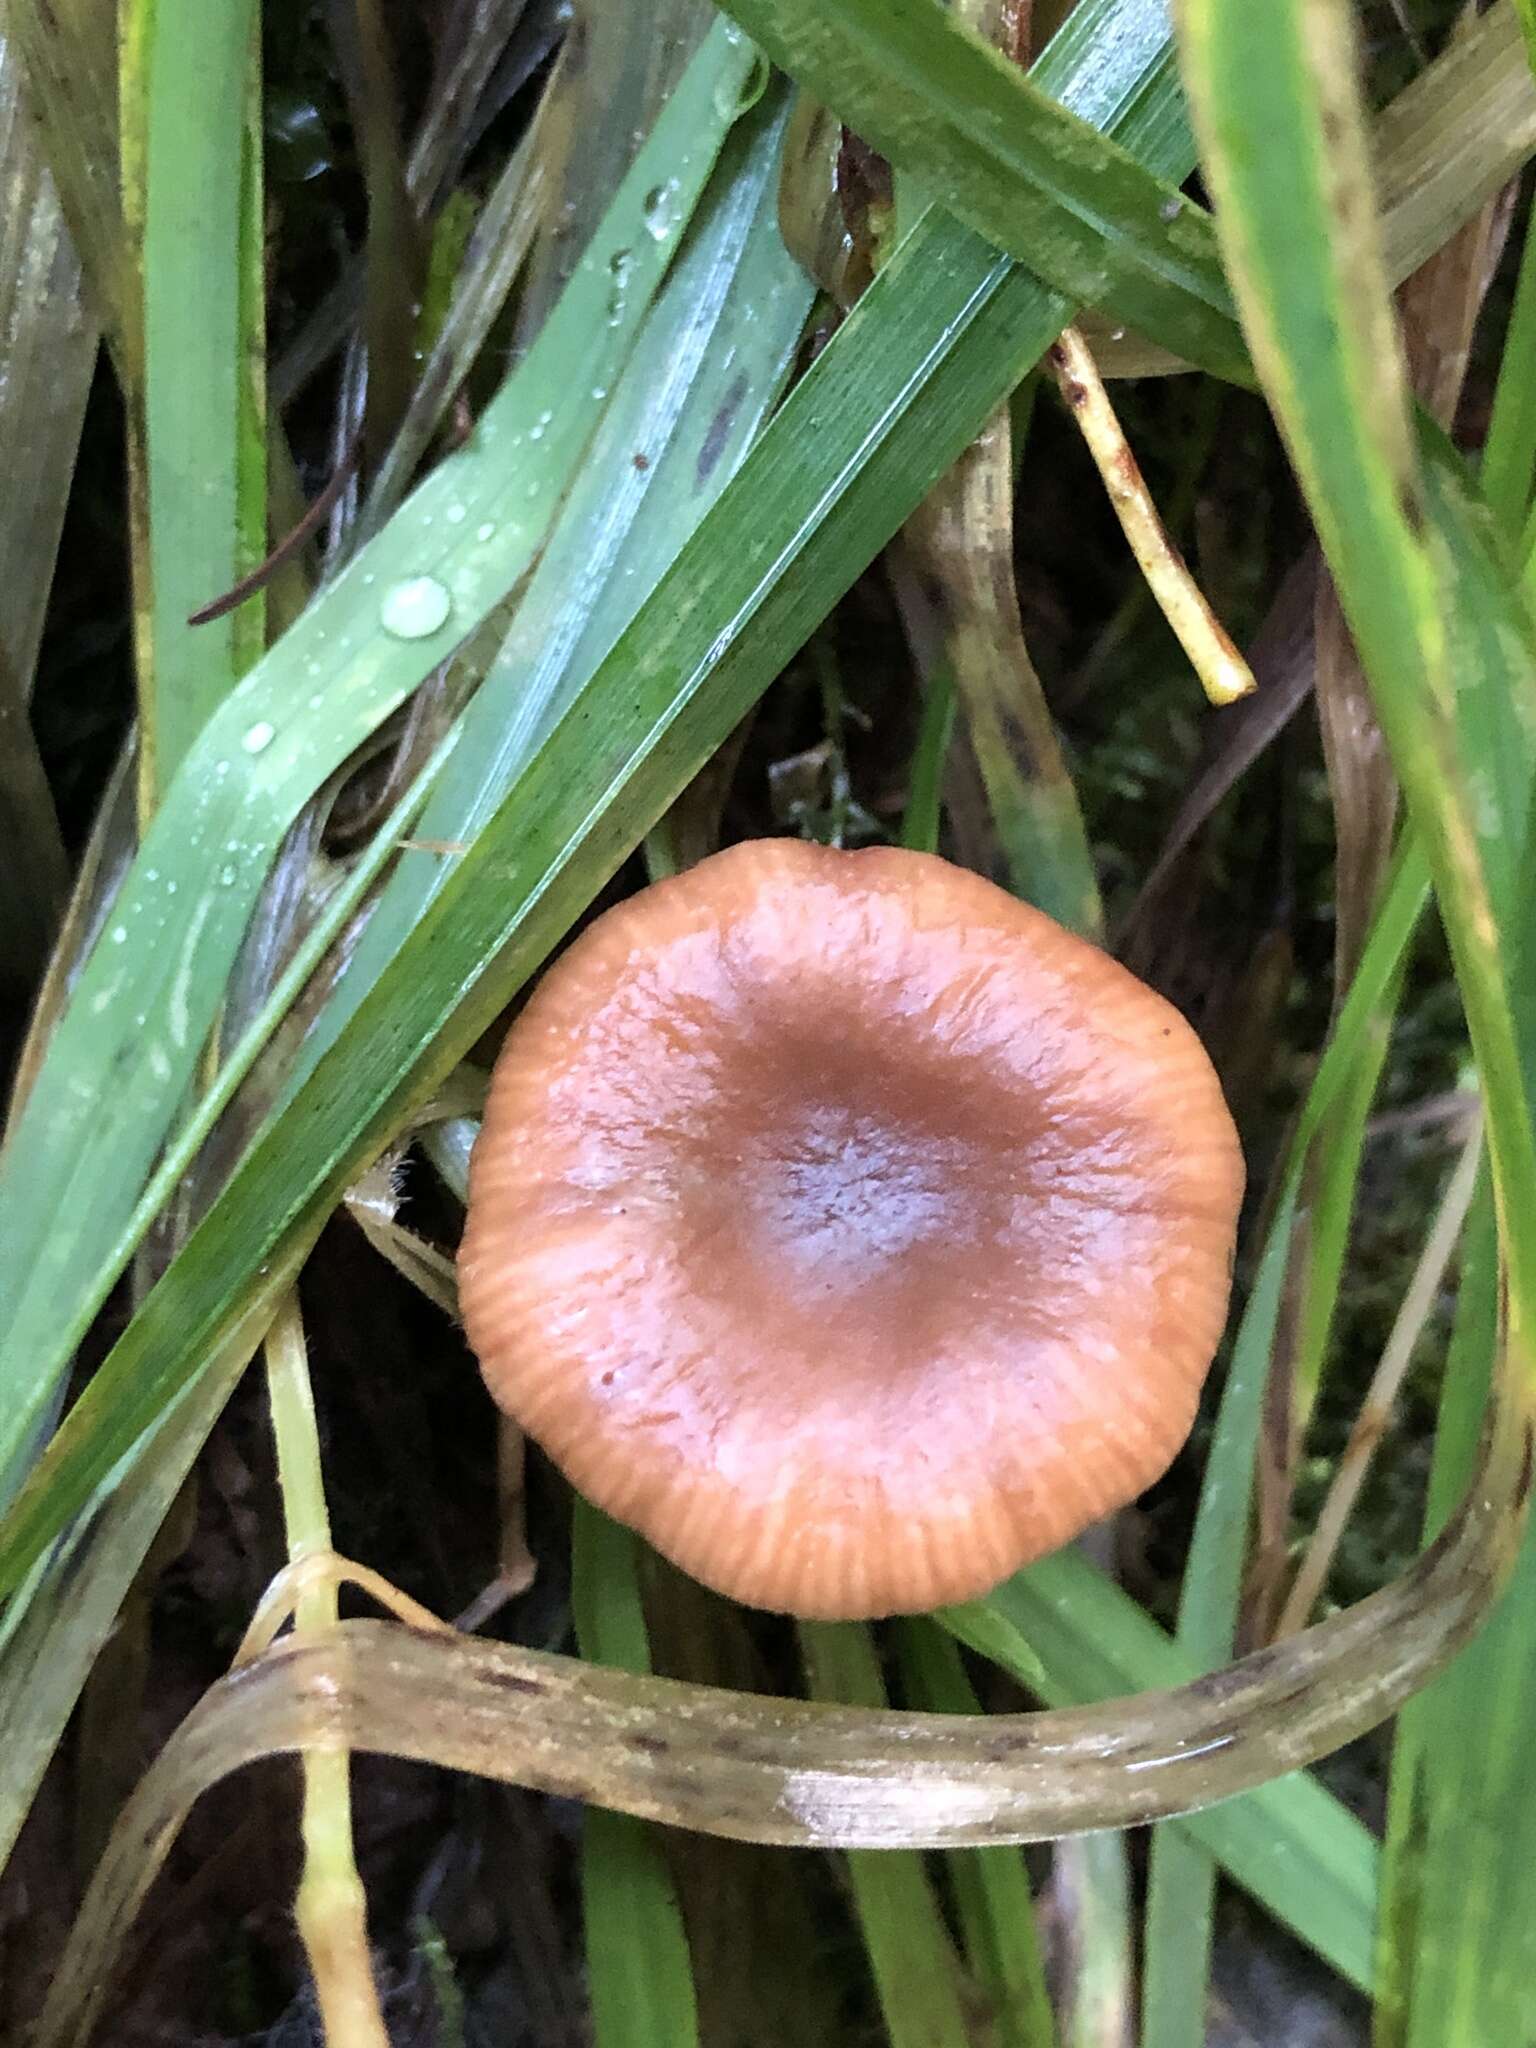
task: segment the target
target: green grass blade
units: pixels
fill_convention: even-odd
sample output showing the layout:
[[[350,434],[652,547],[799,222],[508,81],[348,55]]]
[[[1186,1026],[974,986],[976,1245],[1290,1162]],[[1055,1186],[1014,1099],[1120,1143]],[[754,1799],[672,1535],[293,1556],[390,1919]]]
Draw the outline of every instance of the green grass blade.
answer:
[[[699,2039],[695,1993],[688,1944],[675,1889],[657,1831],[636,1818],[590,1805],[583,1819],[582,1890],[589,1992],[596,2048],[688,2048]],[[572,1608],[580,1653],[591,1661],[638,1673],[650,1672],[651,1658],[637,1571],[636,1537],[579,1497],[573,1505]]]
[[[1480,474],[1481,490],[1492,514],[1506,533],[1516,538],[1524,528],[1536,480],[1536,239],[1527,223],[1515,296],[1504,343]]]
[[[470,1044],[895,529],[1054,336],[1069,309],[1035,279],[935,214],[909,238],[781,411],[615,648],[453,873],[353,1024],[251,1154],[115,1350],[0,1538],[0,1582],[10,1586],[247,1307],[253,1276],[299,1226],[314,1217]],[[1090,42],[1045,69],[1049,81],[1107,119],[1121,114],[1161,169],[1177,169],[1183,134],[1167,120],[1167,49],[1134,1],[1103,0],[1074,19],[1128,22],[1110,66]],[[35,1299],[40,1352],[58,1344],[59,1299]],[[19,1346],[11,1370],[36,1375],[38,1355]],[[27,1424],[9,1393],[5,1417],[20,1442]],[[442,507],[436,477],[412,501]],[[366,554],[336,588],[351,587]]]
[[[1027,1869],[1021,1852],[1008,1847],[951,1852],[944,1858],[967,1962],[989,2006],[991,2037],[999,2048],[1052,2048],[1056,2035]],[[982,1711],[954,1642],[932,1622],[923,1618],[897,1622],[895,1632],[904,1686],[910,1704],[927,1711],[975,1715]]]
[[[620,192],[604,242],[589,254],[543,335],[488,411],[472,445],[438,469],[222,705],[202,731],[117,896],[111,922],[87,962],[0,1168],[0,1232],[24,1281],[0,1308],[0,1493],[9,1490],[81,1329],[112,1284],[100,1260],[123,1226],[190,1080],[267,868],[291,822],[323,781],[504,593],[529,562],[595,424],[594,382],[606,383],[626,356],[677,235],[646,228],[645,202],[662,161],[677,180],[678,232],[704,182],[753,59],[722,29],[707,41]],[[633,251],[621,281],[610,268],[614,244]]]
[[[928,679],[921,726],[909,771],[908,797],[902,820],[900,842],[907,849],[932,853],[938,850],[942,804],[942,780],[956,721],[957,701],[953,671],[947,664],[941,664]]]
[[[1171,184],[1105,139],[929,0],[731,0],[728,9],[780,65],[899,166],[942,194],[945,207],[1077,303],[1112,306],[1115,317],[1217,375],[1245,381],[1248,374],[1208,219]]]
[[[971,2048],[973,2038],[962,2001],[960,1965],[919,1852],[905,1850],[847,1851],[846,1863],[853,1900],[873,1976],[890,2048]],[[802,1623],[799,1630],[812,1700],[882,1709],[888,1702],[870,1630],[858,1623]]]
[[[256,10],[251,0],[212,9],[198,0],[131,0],[123,21],[122,138],[125,212],[138,253],[142,295],[143,417],[131,419],[129,438],[143,810],[156,806],[198,732],[263,650],[265,606],[260,593],[205,627],[190,627],[188,617],[244,577],[265,554],[265,425],[261,383],[265,251],[259,128],[253,125]]]

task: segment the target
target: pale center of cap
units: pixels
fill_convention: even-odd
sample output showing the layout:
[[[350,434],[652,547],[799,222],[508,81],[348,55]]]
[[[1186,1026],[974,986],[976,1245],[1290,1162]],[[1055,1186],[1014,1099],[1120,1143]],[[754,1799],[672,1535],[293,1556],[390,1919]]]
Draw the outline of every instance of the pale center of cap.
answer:
[[[781,1126],[758,1136],[739,1166],[738,1215],[761,1253],[825,1276],[838,1272],[850,1286],[873,1279],[927,1242],[962,1231],[965,1221],[968,1147],[846,1102],[819,1101],[789,1112]]]

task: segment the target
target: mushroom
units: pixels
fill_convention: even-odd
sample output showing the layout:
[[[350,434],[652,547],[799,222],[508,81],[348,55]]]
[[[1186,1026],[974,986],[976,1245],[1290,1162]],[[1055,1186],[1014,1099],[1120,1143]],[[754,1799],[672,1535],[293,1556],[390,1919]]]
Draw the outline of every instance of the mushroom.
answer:
[[[742,844],[641,892],[596,920],[545,975],[500,1052],[473,1161],[459,1276],[464,1323],[492,1395],[545,1449],[581,1492],[705,1584],[748,1604],[815,1618],[867,1618],[974,1598],[1146,1489],[1183,1444],[1224,1321],[1244,1167],[1212,1065],[1179,1013],[1110,958],[985,880],[931,856],[885,848],[846,852],[770,839]]]

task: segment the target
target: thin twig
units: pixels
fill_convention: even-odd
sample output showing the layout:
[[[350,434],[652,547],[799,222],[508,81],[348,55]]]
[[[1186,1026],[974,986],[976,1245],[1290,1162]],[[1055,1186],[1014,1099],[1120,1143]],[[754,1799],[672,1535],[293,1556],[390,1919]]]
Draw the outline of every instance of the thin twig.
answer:
[[[1077,328],[1067,327],[1049,355],[1063,397],[1077,421],[1144,578],[1192,664],[1211,703],[1227,705],[1251,693],[1256,686],[1252,670],[1217,618],[1162,522],[1116,416],[1090,351]]]

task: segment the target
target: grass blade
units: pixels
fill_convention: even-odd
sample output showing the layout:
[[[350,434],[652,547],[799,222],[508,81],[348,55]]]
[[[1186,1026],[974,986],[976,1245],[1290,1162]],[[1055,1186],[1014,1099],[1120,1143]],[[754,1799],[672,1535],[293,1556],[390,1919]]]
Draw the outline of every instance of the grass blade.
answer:
[[[1052,2048],[1056,2035],[1027,1870],[1020,1852],[1006,1848],[953,1852],[945,1859],[966,1956],[990,2007],[989,2016],[997,2048]],[[926,1711],[975,1715],[982,1711],[954,1642],[927,1618],[896,1623],[896,1637],[906,1692],[912,1704]]]
[[[209,8],[196,0],[131,0],[123,21],[123,200],[141,284],[143,390],[129,393],[144,409],[130,420],[130,524],[133,537],[142,816],[154,810],[200,728],[228,696],[264,646],[265,603],[259,594],[204,628],[190,627],[189,615],[242,579],[264,556],[266,540],[263,307],[265,262],[255,5]]]
[[[961,1998],[959,1960],[930,1886],[921,1854],[911,1850],[848,1851],[846,1864],[855,1907],[875,1983],[890,2048],[970,2048],[972,2037]],[[888,1702],[870,1630],[858,1623],[801,1623],[799,1631],[812,1700],[880,1710]]]
[[[589,1988],[596,2048],[689,2048],[698,2041],[697,2011],[688,1943],[671,1874],[656,1830],[631,1816],[591,1806],[583,1817],[582,1886]],[[632,1672],[650,1672],[651,1658],[637,1571],[637,1538],[579,1497],[573,1505],[572,1607],[580,1653],[593,1662]]]
[[[730,0],[730,11],[781,66],[896,164],[944,195],[944,206],[1078,304],[1110,304],[1117,318],[1220,376],[1246,380],[1247,372],[1207,218],[1179,192],[1053,101],[1005,58],[939,8],[913,0]]]
[[[774,92],[742,122],[724,154],[679,261],[650,314],[511,626],[460,724],[461,740],[416,828],[423,841],[462,844],[482,825],[638,610],[639,604],[733,474],[782,386],[810,304],[811,288],[784,252],[776,226],[776,188],[784,109],[782,93]],[[444,863],[421,857],[399,863],[303,1053],[300,1074],[337,1037],[441,884]]]

